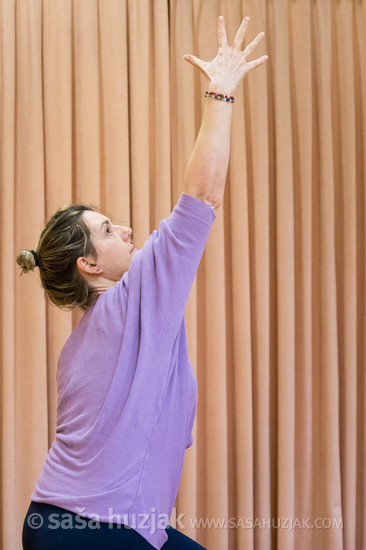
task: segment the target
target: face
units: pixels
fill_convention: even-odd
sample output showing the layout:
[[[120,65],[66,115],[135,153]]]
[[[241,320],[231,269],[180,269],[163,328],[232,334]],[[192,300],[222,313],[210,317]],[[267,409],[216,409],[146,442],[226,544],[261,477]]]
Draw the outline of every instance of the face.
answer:
[[[87,225],[91,232],[91,239],[97,253],[97,259],[85,258],[86,264],[83,266],[89,269],[89,272],[95,280],[95,275],[103,278],[103,281],[109,281],[113,284],[118,281],[129,268],[136,250],[131,241],[131,236],[132,232],[131,228],[112,224],[111,220],[105,216],[96,212],[90,211],[86,211],[83,215],[83,220]],[[79,257],[78,264],[80,269],[80,259]]]

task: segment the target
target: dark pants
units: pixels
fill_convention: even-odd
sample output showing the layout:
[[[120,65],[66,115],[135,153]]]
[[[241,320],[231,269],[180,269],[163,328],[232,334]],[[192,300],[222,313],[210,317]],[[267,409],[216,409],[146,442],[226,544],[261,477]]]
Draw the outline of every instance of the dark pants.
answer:
[[[72,512],[55,506],[43,503],[31,502],[24,521],[22,536],[23,550],[150,550],[154,548],[149,542],[136,531],[123,525],[105,523],[83,518]],[[168,539],[161,550],[206,550],[202,546],[169,525],[166,529]],[[50,520],[50,514],[56,514],[57,522]]]

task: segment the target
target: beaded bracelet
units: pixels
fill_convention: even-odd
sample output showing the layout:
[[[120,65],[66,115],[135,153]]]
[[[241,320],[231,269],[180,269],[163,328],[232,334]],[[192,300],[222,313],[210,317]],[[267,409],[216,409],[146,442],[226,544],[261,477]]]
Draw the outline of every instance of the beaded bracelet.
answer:
[[[235,100],[236,99],[232,96],[230,96],[213,92],[207,92],[206,90],[205,97],[212,98],[224,101],[233,103]]]

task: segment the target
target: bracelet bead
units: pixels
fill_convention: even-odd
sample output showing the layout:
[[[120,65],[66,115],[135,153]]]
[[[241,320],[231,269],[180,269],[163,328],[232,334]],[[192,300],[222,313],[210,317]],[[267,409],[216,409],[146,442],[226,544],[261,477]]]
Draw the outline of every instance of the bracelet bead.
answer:
[[[212,98],[226,102],[231,102],[232,104],[235,100],[236,99],[232,96],[230,96],[218,93],[205,91],[205,97]]]

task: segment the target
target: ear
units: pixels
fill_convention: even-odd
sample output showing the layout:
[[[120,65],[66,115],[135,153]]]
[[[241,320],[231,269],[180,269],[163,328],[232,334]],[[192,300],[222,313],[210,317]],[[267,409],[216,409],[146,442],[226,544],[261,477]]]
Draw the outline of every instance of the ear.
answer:
[[[90,256],[88,257],[81,257],[77,258],[77,266],[80,272],[83,272],[90,275],[95,274],[101,274],[103,270],[98,265],[94,263],[96,261]]]

